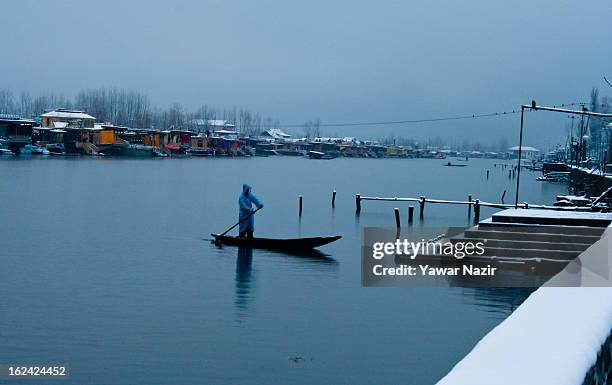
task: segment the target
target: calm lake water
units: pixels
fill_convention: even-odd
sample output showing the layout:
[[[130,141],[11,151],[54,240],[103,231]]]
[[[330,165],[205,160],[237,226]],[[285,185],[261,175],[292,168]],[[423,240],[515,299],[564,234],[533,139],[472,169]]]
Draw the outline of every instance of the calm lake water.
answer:
[[[364,201],[360,218],[355,218],[354,195],[427,197],[463,200],[468,196],[498,203],[505,188],[507,202],[513,202],[515,180],[508,180],[508,171],[492,165],[501,161],[471,159],[466,167],[441,167],[447,160],[403,159],[342,159],[318,161],[299,158],[203,159],[11,158],[0,158],[0,362],[67,362],[73,384],[312,384],[316,383],[357,384],[432,384],[449,371],[486,333],[505,318],[530,293],[526,290],[438,288],[361,288],[360,231],[363,226],[393,226],[393,207],[400,207],[406,221],[406,204]],[[266,206],[256,217],[256,236],[285,237],[341,234],[342,240],[321,248],[328,258],[309,258],[256,250],[249,254],[232,247],[216,247],[206,240],[211,232],[222,232],[237,220],[237,199],[244,182],[250,183]],[[567,193],[565,185],[536,182],[536,174],[526,171],[521,180],[521,201],[550,204],[556,194]],[[468,224],[465,206],[428,205],[424,223],[428,226],[460,226]],[[304,196],[304,214],[298,218],[298,195]],[[338,190],[335,210],[331,208],[331,191]],[[483,208],[483,219],[493,212]]]

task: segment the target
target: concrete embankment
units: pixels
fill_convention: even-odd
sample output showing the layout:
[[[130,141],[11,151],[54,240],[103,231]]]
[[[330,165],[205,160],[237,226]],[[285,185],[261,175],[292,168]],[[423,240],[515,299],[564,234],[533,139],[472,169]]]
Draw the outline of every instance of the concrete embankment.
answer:
[[[608,226],[600,239],[582,253],[542,287],[537,290],[505,320],[484,337],[463,360],[458,363],[446,376],[439,381],[438,385],[527,385],[531,384],[578,385],[598,385],[609,384],[612,377],[612,284],[612,226]]]

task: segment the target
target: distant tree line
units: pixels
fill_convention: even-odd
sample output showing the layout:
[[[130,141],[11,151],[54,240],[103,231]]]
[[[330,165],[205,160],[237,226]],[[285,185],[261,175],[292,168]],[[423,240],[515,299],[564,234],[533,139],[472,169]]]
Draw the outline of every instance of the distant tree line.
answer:
[[[207,105],[202,105],[194,111],[187,111],[181,104],[175,103],[165,109],[153,106],[148,96],[136,91],[123,89],[107,88],[88,89],[78,92],[74,98],[70,99],[61,95],[47,94],[33,96],[28,92],[22,92],[17,95],[9,88],[0,89],[0,113],[15,114],[25,118],[33,118],[53,109],[62,108],[83,111],[95,117],[98,122],[108,122],[116,125],[137,128],[205,130],[208,120],[225,120],[229,123],[235,125],[236,129],[247,134],[257,134],[271,128],[279,128],[280,124],[278,120],[271,117],[265,117],[258,113],[241,108],[223,109],[214,108]]]
[[[506,152],[509,150],[510,144],[506,137],[502,137],[495,143],[488,143],[474,142],[466,138],[460,143],[450,143],[439,136],[418,140],[418,139],[402,137],[389,136],[387,137],[378,139],[378,141],[384,144],[389,145],[410,146],[408,147],[419,148],[448,149],[458,151],[469,151],[492,152]]]
[[[224,120],[236,126],[237,131],[250,135],[256,135],[273,128],[281,128],[279,120],[240,108],[223,109],[211,107],[205,104],[192,111],[187,111],[181,104],[175,103],[166,108],[155,107],[144,93],[131,90],[112,88],[101,88],[81,90],[75,97],[69,98],[52,93],[32,96],[29,92],[14,93],[10,88],[0,88],[0,113],[15,114],[25,118],[33,118],[53,109],[62,108],[84,111],[96,117],[98,122],[106,122],[121,126],[137,128],[206,130],[208,120]],[[506,152],[510,144],[506,138],[500,138],[498,142],[486,144],[465,139],[460,143],[449,144],[439,136],[423,140],[390,136],[378,139],[380,143],[426,148],[450,148],[463,151],[489,151]],[[603,118],[592,117],[584,122],[583,133],[590,136],[588,141],[589,153],[593,156],[600,156],[607,148],[607,126],[612,120]],[[612,113],[612,99],[606,96],[600,97],[598,88],[591,88],[589,110],[595,112]],[[303,134],[306,138],[323,137],[321,120],[317,119],[305,121],[302,127]],[[574,125],[572,136],[577,139],[578,132]]]

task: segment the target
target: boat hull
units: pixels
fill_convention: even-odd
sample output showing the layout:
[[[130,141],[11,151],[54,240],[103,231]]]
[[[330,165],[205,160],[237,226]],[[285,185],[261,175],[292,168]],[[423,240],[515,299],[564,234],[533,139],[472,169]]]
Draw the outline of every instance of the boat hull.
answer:
[[[216,234],[211,234],[217,243],[233,246],[245,247],[276,250],[306,250],[311,249],[331,243],[341,238],[341,236],[287,239],[255,238],[242,238],[231,236],[223,236]]]

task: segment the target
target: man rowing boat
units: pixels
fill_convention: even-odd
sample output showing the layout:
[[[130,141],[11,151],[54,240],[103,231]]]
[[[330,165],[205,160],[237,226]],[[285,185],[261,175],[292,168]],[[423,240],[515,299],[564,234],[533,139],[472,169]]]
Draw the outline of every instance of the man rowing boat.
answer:
[[[251,186],[247,184],[243,184],[243,190],[238,200],[239,206],[239,237],[244,238],[253,238],[254,226],[254,220],[252,204],[255,204],[256,208],[259,209],[263,207],[263,203],[253,194]]]

